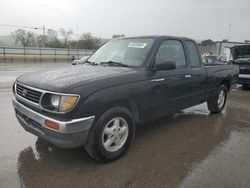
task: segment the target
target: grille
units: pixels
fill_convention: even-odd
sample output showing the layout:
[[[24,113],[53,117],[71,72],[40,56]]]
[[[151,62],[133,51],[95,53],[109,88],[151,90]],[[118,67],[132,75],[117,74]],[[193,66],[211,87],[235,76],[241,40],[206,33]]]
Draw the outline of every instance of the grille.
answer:
[[[16,91],[18,95],[32,102],[39,104],[40,98],[41,98],[42,92],[37,91],[24,86],[23,85],[17,84],[16,87]]]
[[[240,74],[250,74],[250,65],[246,64],[242,64],[244,65],[239,65],[240,67],[240,72],[239,70]]]
[[[239,82],[242,83],[250,83],[250,79],[248,78],[239,78]]]
[[[250,74],[250,69],[240,69],[240,74]]]

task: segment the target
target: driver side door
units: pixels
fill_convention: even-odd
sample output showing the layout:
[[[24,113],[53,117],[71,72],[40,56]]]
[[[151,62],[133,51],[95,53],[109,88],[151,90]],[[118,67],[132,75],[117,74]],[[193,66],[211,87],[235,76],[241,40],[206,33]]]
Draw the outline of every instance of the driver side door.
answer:
[[[166,40],[162,41],[159,47],[155,57],[155,62],[156,66],[161,63],[172,61],[170,62],[175,62],[177,68],[170,70],[156,70],[151,76],[149,81],[151,85],[150,90],[150,109],[149,116],[152,118],[158,118],[177,111],[184,108],[186,105],[186,100],[189,94],[190,70],[187,65],[187,63],[184,49],[183,42],[179,40],[175,40],[171,39],[172,40]]]

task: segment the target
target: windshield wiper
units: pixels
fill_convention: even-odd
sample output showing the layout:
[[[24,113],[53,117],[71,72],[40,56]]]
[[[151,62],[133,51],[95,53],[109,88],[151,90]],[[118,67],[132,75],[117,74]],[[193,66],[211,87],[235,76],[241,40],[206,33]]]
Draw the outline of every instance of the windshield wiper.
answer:
[[[97,65],[97,63],[93,62],[91,62],[87,60],[87,61],[84,62],[85,65],[85,63],[95,66],[93,65]]]
[[[130,67],[126,64],[125,64],[118,62],[110,61],[106,61],[108,62],[101,62],[100,64],[104,65],[117,66],[126,67]]]

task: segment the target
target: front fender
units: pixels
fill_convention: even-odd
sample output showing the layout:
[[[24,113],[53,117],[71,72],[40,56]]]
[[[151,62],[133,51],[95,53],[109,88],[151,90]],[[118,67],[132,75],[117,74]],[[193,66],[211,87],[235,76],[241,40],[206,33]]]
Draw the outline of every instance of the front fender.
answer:
[[[89,96],[83,101],[81,101],[79,105],[77,114],[78,114],[82,117],[86,117],[91,114],[96,116],[97,117],[99,116],[111,107],[120,106],[126,107],[128,109],[135,115],[135,120],[138,121],[146,115],[149,96],[143,83],[139,84],[136,82],[133,83],[125,84],[108,88],[107,88],[97,91]]]

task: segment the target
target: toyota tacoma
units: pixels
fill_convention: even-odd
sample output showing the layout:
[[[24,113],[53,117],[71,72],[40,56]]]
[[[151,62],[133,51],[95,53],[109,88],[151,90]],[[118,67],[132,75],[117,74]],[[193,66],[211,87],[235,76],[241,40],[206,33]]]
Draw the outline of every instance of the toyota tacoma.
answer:
[[[195,41],[188,38],[165,36],[144,36],[140,37],[123,38],[111,40],[102,46],[83,63],[75,66],[68,66],[55,70],[45,70],[20,76],[16,80],[13,86],[13,104],[17,118],[25,130],[57,146],[64,148],[71,148],[84,146],[86,150],[94,159],[104,162],[115,160],[123,155],[128,149],[135,135],[135,125],[154,120],[179,111],[186,108],[206,102],[211,113],[219,113],[223,110],[226,103],[228,93],[236,84],[238,80],[239,68],[235,65],[203,65],[201,57]]]

